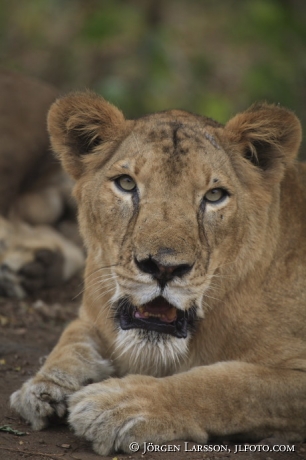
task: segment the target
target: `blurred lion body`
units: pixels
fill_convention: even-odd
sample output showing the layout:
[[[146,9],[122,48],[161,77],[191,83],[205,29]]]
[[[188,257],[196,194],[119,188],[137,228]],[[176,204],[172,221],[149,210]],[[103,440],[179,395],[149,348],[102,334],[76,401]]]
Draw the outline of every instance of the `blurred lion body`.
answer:
[[[0,70],[0,235],[1,240],[0,257],[0,293],[9,296],[24,297],[28,290],[33,291],[40,288],[56,284],[73,275],[83,264],[83,252],[53,228],[60,218],[70,199],[72,182],[63,171],[61,166],[52,153],[46,127],[46,118],[49,107],[59,94],[55,88],[32,78],[25,77],[6,70]]]
[[[102,99],[90,93],[76,93],[56,101],[49,112],[49,128],[52,145],[66,169],[76,181],[74,193],[78,202],[80,227],[88,251],[83,302],[78,319],[70,325],[40,371],[11,397],[12,406],[31,422],[35,429],[43,428],[52,414],[64,415],[69,394],[69,420],[76,433],[92,441],[96,451],[104,456],[117,449],[128,452],[131,441],[158,443],[180,439],[206,443],[209,436],[242,435],[254,440],[276,435],[291,441],[304,440],[306,433],[305,403],[306,381],[306,216],[306,167],[295,160],[301,140],[301,124],[291,111],[267,104],[256,105],[236,116],[223,126],[207,118],[176,110],[151,115],[135,120],[125,120],[121,112]]]

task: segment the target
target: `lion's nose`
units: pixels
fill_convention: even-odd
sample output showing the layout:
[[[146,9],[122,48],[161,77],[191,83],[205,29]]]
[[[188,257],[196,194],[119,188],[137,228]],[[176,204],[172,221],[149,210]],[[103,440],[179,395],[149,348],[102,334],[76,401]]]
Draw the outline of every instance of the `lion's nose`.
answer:
[[[177,277],[181,278],[186,274],[191,271],[193,265],[185,263],[173,265],[168,265],[162,264],[151,256],[149,258],[138,260],[135,257],[135,263],[140,270],[145,273],[150,274],[158,281],[161,286],[165,286],[166,283]]]

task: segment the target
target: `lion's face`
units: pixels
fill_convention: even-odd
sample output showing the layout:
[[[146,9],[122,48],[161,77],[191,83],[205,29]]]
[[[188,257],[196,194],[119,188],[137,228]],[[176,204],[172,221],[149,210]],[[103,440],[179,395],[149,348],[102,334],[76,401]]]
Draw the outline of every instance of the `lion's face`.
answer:
[[[69,96],[54,105],[48,118],[54,149],[61,154],[68,170],[78,179],[75,192],[79,205],[80,226],[88,249],[88,258],[85,300],[96,308],[98,321],[103,309],[105,321],[114,321],[116,326],[115,340],[120,353],[130,355],[138,371],[146,371],[146,366],[156,365],[158,375],[184,357],[199,322],[205,320],[205,312],[218,301],[226,301],[226,292],[244,277],[250,267],[267,255],[264,240],[271,237],[271,225],[277,217],[280,180],[284,170],[284,161],[270,138],[252,142],[249,131],[242,133],[242,121],[236,117],[224,128],[211,120],[180,111],[171,111],[145,117],[135,121],[125,121],[120,112],[100,99],[95,99],[96,107],[91,122],[82,119],[70,114]],[[136,362],[144,349],[146,354],[146,365],[142,358],[142,370]],[[269,110],[282,110],[288,116],[296,118],[289,112],[271,106]],[[257,117],[249,110],[249,125]],[[283,131],[283,150],[290,142],[286,138]],[[101,120],[96,119],[99,103]]]
[[[119,311],[115,312],[123,329],[138,328],[169,334],[179,338],[185,338],[196,316],[204,316],[203,295],[208,292],[214,273],[219,266],[230,262],[235,258],[242,239],[247,229],[238,226],[243,216],[245,206],[237,204],[237,196],[243,196],[243,189],[227,156],[216,140],[212,141],[205,138],[205,126],[199,126],[198,132],[203,131],[202,138],[193,137],[194,120],[189,117],[184,125],[171,119],[161,122],[148,118],[138,124],[121,144],[116,152],[102,169],[98,170],[77,193],[80,198],[80,222],[87,222],[83,233],[94,254],[100,253],[98,266],[112,266],[110,270],[116,285],[116,291],[113,297]],[[94,242],[92,236],[94,228]]]

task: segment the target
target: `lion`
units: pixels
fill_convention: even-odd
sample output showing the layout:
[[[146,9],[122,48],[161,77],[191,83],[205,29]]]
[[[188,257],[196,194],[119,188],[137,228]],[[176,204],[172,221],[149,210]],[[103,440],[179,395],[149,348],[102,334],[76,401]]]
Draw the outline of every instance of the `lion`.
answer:
[[[60,162],[56,160],[50,149],[46,123],[47,112],[51,104],[58,96],[57,90],[51,86],[32,78],[19,75],[3,69],[0,73],[0,134],[1,138],[0,149],[0,295],[22,298],[38,289],[56,285],[70,278],[84,266],[84,256],[81,247],[63,236],[55,227],[67,207],[73,207],[70,196],[72,181],[67,174],[63,172]]]
[[[130,442],[164,443],[178,439],[204,443],[211,437],[241,436],[250,440],[277,437],[294,443],[305,439],[306,427],[306,166],[295,161],[301,141],[301,125],[295,114],[287,109],[265,103],[255,105],[230,119],[224,126],[208,118],[179,110],[156,113],[134,120],[126,120],[121,111],[93,92],[79,92],[57,99],[49,110],[48,125],[52,146],[66,170],[76,182],[74,192],[78,205],[80,229],[87,249],[84,296],[78,318],[70,324],[38,373],[11,396],[11,406],[37,430],[44,428],[54,416],[63,417],[68,413],[68,422],[76,434],[92,442],[94,450],[102,456],[117,451],[129,452]]]

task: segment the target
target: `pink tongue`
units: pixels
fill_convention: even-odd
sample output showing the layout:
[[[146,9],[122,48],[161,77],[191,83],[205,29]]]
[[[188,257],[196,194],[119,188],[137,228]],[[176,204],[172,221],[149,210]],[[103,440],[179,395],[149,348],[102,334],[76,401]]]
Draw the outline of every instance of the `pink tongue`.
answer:
[[[161,297],[158,297],[152,301],[145,304],[140,307],[141,311],[137,309],[135,313],[135,318],[139,318],[146,319],[150,317],[158,317],[161,321],[169,323],[175,321],[177,316],[176,312],[176,308],[174,307]]]

